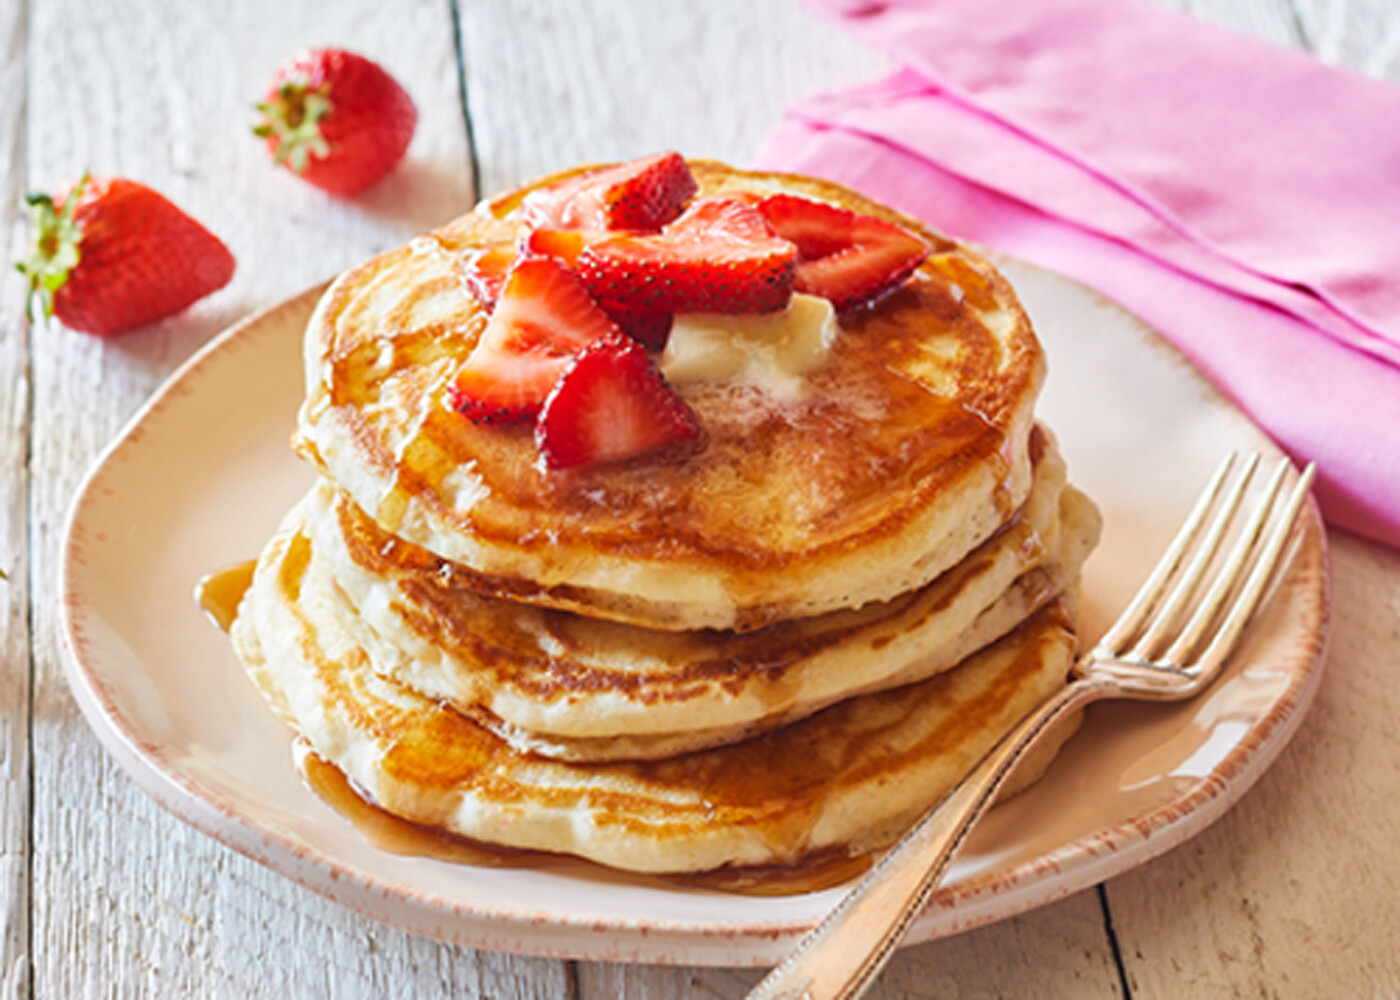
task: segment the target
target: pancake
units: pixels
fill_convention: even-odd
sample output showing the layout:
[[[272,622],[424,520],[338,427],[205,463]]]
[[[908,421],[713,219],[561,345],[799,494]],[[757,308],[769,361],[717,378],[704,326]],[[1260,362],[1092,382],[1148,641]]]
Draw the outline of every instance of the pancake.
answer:
[[[811,714],[845,697],[919,680],[950,667],[1015,627],[1025,616],[1069,587],[1098,536],[1098,514],[1082,493],[1066,485],[1064,463],[1046,434],[1036,430],[1036,481],[1026,505],[1006,527],[933,583],[888,602],[776,624],[757,632],[660,632],[484,597],[453,582],[455,568],[418,548],[385,535],[347,499],[322,482],[303,503],[303,512],[313,554],[306,587],[324,591],[320,606],[336,608],[340,624],[366,652],[374,670],[427,696],[451,704],[514,745],[547,756],[577,760],[662,757],[746,738]]]
[[[774,394],[751,382],[697,380],[676,387],[703,427],[704,446],[684,457],[563,470],[545,469],[528,427],[477,426],[453,412],[444,400],[447,383],[478,340],[486,315],[460,283],[461,255],[477,247],[514,241],[521,229],[519,191],[490,202],[436,232],[374,258],[340,277],[320,302],[305,336],[307,392],[296,440],[297,449],[386,532],[467,569],[460,577],[480,593],[655,629],[758,629],[779,621],[894,599],[937,578],[998,530],[1023,503],[1031,482],[1029,435],[1046,364],[1029,322],[1006,281],[977,255],[905,217],[834,184],[794,176],[746,173],[714,163],[692,163],[701,196],[729,190],[786,191],[896,222],[926,238],[933,252],[911,277],[877,304],[845,313],[823,364],[804,376],[802,392]]]
[[[574,855],[616,868],[645,872],[698,872],[733,866],[790,864],[823,852],[861,853],[881,848],[947,791],[1012,724],[1065,683],[1076,645],[1073,603],[1058,599],[1031,616],[1010,634],[956,668],[915,685],[846,700],[796,724],[726,747],[650,762],[566,763],[518,751],[461,713],[376,674],[363,652],[304,584],[312,553],[295,510],[264,551],[233,630],[234,642],[255,680],[318,754],[342,770],[366,797],[397,816],[487,843]]]

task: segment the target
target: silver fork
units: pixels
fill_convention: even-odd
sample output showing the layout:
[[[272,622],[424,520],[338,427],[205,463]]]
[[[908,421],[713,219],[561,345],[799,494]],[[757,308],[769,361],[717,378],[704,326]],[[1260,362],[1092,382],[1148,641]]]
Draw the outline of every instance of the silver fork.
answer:
[[[1243,460],[1232,454],[1221,464],[1145,584],[1095,648],[1076,663],[1069,684],[1021,722],[887,854],[798,947],[748,994],[749,1000],[853,1000],[865,992],[923,907],[974,824],[985,812],[1017,762],[1066,716],[1095,701],[1116,697],[1164,701],[1190,698],[1208,687],[1218,675],[1269,585],[1313,478],[1314,466],[1307,466],[1286,496],[1279,496],[1292,464],[1281,458],[1260,496],[1244,512],[1241,501],[1260,460],[1257,453]]]

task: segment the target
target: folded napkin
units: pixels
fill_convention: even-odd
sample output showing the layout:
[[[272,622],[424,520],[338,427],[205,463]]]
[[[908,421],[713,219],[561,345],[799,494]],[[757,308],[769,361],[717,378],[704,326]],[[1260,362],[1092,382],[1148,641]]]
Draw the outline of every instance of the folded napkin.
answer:
[[[880,82],[800,102],[758,155],[759,167],[800,171],[846,183],[947,231],[1070,276],[1127,306],[1170,339],[1291,455],[1319,463],[1318,496],[1330,523],[1400,546],[1400,128],[1400,89],[1136,0],[809,0],[809,5],[892,55],[902,67]]]

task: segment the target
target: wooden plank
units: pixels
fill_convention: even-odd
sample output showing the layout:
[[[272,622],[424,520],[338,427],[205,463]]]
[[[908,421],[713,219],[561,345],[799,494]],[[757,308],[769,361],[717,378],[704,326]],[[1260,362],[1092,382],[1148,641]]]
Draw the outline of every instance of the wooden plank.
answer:
[[[987,996],[1010,997],[1120,997],[1118,969],[1107,941],[1097,892],[1090,890],[1028,914],[946,939],[907,948],[897,953],[867,994],[870,1000],[895,1000],[899,998]],[[762,978],[763,970],[707,969],[670,969],[604,964],[579,967],[580,1000],[608,1000],[624,996],[635,1000],[738,1000]]]
[[[1350,68],[1377,78],[1400,80],[1400,19],[1391,0],[1152,0],[1162,5],[1185,10],[1197,17],[1282,46],[1300,49],[1329,64]]]
[[[1303,32],[1303,28],[1293,7],[1287,0],[1185,0],[1184,10],[1200,19],[1285,47],[1305,48],[1308,41]]]
[[[0,279],[0,997],[21,997],[28,989],[29,923],[28,843],[30,782],[29,725],[30,680],[29,631],[29,566],[27,536],[29,475],[27,465],[30,387],[28,372],[29,344],[24,320],[25,284],[21,276],[7,267]],[[26,232],[21,210],[24,179],[25,48],[27,39],[27,21],[23,0],[0,1],[0,134],[10,138],[0,159],[0,245],[5,248],[7,262],[22,255]]]
[[[1299,26],[1307,48],[1325,62],[1349,67],[1378,78],[1400,80],[1400,19],[1391,0],[1292,0]]]
[[[30,181],[49,188],[86,169],[132,176],[162,190],[225,239],[240,260],[231,286],[182,316],[109,344],[60,329],[35,332],[34,530],[38,592],[34,605],[35,658],[33,881],[34,995],[48,997],[512,996],[508,983],[524,980],[550,995],[563,995],[568,971],[562,962],[537,962],[523,978],[516,959],[439,946],[358,918],[225,849],[164,814],[115,769],[80,720],[58,670],[53,589],[58,533],[73,488],[90,460],[170,369],[229,321],[275,301],[459,212],[473,201],[451,12],[445,0],[388,6],[367,0],[332,5],[267,1],[217,5],[125,0],[95,9],[79,0],[33,0],[31,42]],[[353,202],[338,202],[270,167],[259,144],[247,134],[251,106],[278,60],[309,44],[342,44],[382,60],[416,98],[422,119],[407,165],[382,185]]]
[[[494,3],[460,3],[468,99],[485,194],[497,192],[530,178],[581,162],[621,159],[666,149],[743,164],[753,156],[763,136],[778,123],[782,107],[797,97],[874,77],[889,65],[882,55],[857,44],[835,28],[788,3],[713,0],[704,4],[675,0],[643,4],[622,0],[561,4],[543,0],[500,0]]]
[[[61,330],[36,333],[33,480],[35,691],[34,996],[570,996],[575,987],[565,963],[475,954],[412,938],[351,916],[205,839],[157,810],[111,767],[79,721],[58,675],[54,642],[53,561],[64,508],[83,467],[166,371],[230,319],[273,301],[453,213],[471,201],[445,0],[394,5],[253,2],[206,7],[167,0],[104,5],[100,14],[77,0],[32,0],[32,31],[25,30],[21,0],[0,0],[0,100],[23,82],[15,38],[32,36],[30,183],[50,186],[85,168],[130,174],[164,189],[228,240],[241,260],[234,285],[187,315],[109,347]],[[1356,914],[1348,886],[1361,885],[1368,903],[1395,896],[1395,812],[1394,742],[1376,741],[1395,713],[1379,661],[1400,637],[1388,629],[1400,610],[1396,557],[1340,539],[1333,666],[1306,730],[1257,790],[1203,838],[1108,887],[1113,913],[1136,996],[1286,995],[1393,994],[1400,985],[1389,943],[1398,937],[1394,909]],[[875,75],[884,61],[788,4],[742,2],[569,5],[481,0],[460,5],[470,102],[487,193],[577,160],[623,157],[663,147],[743,162],[790,98]],[[358,203],[342,206],[267,168],[242,132],[246,108],[274,64],[298,44],[344,42],[384,59],[418,97],[425,118],[407,170]],[[1030,915],[900,954],[874,995],[1116,995],[1116,980],[1093,893]],[[26,994],[22,921],[28,897],[12,857],[26,743],[12,698],[24,699],[27,586],[0,585],[0,705],[0,835],[3,996]],[[1165,2],[1290,43],[1334,44],[1341,60],[1394,76],[1400,19],[1381,10],[1387,0],[1299,0],[1296,17],[1263,0]],[[575,969],[579,996],[741,996],[757,971],[651,969],[582,964]],[[0,473],[23,468],[24,408],[8,399],[0,424]],[[7,477],[0,559],[24,558],[22,495]],[[26,355],[6,324],[0,347],[0,385],[21,384]],[[15,316],[13,280],[0,288],[0,316]],[[12,200],[0,208],[2,231],[13,233]],[[5,101],[0,115],[18,115],[21,101]]]

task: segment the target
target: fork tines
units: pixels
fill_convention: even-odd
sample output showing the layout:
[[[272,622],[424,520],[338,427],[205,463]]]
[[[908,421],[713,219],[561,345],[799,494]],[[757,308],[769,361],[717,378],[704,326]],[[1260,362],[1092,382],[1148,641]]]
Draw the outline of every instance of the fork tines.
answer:
[[[1206,672],[1216,669],[1235,643],[1267,588],[1316,472],[1309,463],[1285,495],[1281,489],[1293,466],[1286,457],[1278,459],[1267,482],[1252,497],[1244,515],[1241,508],[1261,459],[1259,454],[1231,454],[1219,466],[1173,541],[1129,607],[1099,643],[1099,651],[1113,658],[1189,672]]]

